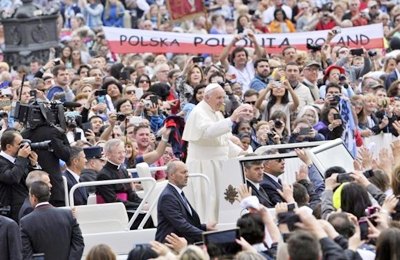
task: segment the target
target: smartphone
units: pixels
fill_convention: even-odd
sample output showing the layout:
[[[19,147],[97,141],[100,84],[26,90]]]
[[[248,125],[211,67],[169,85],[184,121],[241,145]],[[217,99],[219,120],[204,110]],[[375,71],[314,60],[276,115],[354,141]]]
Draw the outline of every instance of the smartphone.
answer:
[[[358,221],[358,222],[360,230],[360,239],[363,240],[368,240],[368,230],[369,224],[368,226],[367,218],[363,217]]]
[[[96,95],[94,96],[105,96],[107,93],[107,91],[103,89],[99,89],[101,90],[96,90],[94,94]]]
[[[198,56],[194,57],[192,58],[194,59],[192,59],[194,63],[199,63],[204,62],[204,57]]]
[[[351,177],[350,173],[340,173],[342,174],[338,174],[337,177],[336,182],[338,183],[342,183],[354,181],[354,179],[355,178]]]
[[[150,95],[150,100],[152,103],[157,105],[158,103],[158,97],[154,95],[152,95],[151,97]]]
[[[233,256],[237,253],[241,251],[241,246],[236,243],[236,239],[240,239],[240,233],[239,228],[232,229],[220,231],[204,232],[203,235],[203,241],[206,246],[208,254],[212,258],[223,256]]]
[[[81,140],[82,136],[82,133],[80,132],[75,132],[74,135],[74,141],[76,141]]]
[[[61,64],[61,62],[60,58],[57,58],[55,59],[54,60],[55,67],[56,66]]]
[[[374,176],[374,172],[371,168],[370,170],[364,171],[363,174],[366,178],[369,178]]]
[[[336,113],[333,115],[334,120],[341,119],[341,118],[340,114]]]
[[[306,135],[310,134],[311,130],[311,127],[307,127],[305,128],[300,128],[299,135]]]
[[[299,217],[296,213],[292,211],[287,211],[289,212],[280,213],[277,215],[278,221],[281,224],[286,224],[288,227],[289,231],[293,231],[296,229],[296,225],[294,224],[301,222],[300,218]]]
[[[294,211],[295,207],[296,207],[295,203],[289,203],[291,204],[287,204],[288,211]]]
[[[364,52],[365,51],[361,48],[357,49],[351,49],[350,51],[351,55],[356,56],[361,56]]]

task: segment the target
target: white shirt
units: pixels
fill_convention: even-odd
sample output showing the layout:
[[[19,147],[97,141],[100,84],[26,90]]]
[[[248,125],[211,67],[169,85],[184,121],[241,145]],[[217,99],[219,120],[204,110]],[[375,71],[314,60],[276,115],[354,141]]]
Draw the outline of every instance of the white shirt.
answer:
[[[255,74],[254,65],[252,61],[248,61],[246,65],[242,70],[240,70],[235,67],[231,65],[229,65],[228,72],[226,73],[231,74],[235,74],[236,76],[236,81],[240,83],[242,85],[242,89],[243,93],[250,88],[250,83],[253,78],[254,78]]]
[[[49,205],[49,202],[40,202],[42,203],[38,203],[35,207],[36,208],[43,205]]]
[[[281,180],[277,177],[268,173],[264,173],[271,178],[277,183],[279,183],[279,180]]]
[[[172,186],[173,186],[180,195],[182,198],[182,199],[185,203],[191,215],[192,215],[192,212],[189,204],[188,203],[186,198],[183,198],[182,192],[184,191],[178,187],[170,182],[168,183]]]
[[[260,188],[260,184],[258,183],[256,183],[252,181],[247,178],[246,177],[246,181],[250,182],[251,184],[255,186],[258,191]]]
[[[67,166],[67,169],[75,179],[77,183],[78,182],[79,184],[80,175],[77,174],[69,168]]]
[[[0,152],[0,156],[1,156],[8,160],[12,163],[15,164],[15,162],[16,158],[11,156],[3,151]]]

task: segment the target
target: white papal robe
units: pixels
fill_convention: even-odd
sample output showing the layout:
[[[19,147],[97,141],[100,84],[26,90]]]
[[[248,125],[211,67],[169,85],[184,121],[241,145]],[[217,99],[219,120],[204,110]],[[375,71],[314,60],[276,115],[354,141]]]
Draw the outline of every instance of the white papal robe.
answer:
[[[210,187],[207,191],[203,181],[198,179],[189,179],[188,186],[185,193],[198,213],[203,223],[211,220],[218,221],[219,198],[216,194],[221,194],[218,189],[219,178],[229,178],[228,173],[222,174],[221,161],[229,158],[238,156],[242,149],[229,139],[232,134],[232,122],[230,118],[224,118],[221,112],[215,112],[205,101],[201,101],[191,112],[185,126],[183,134],[183,139],[188,141],[188,148],[186,164],[190,173],[201,173],[207,176],[210,181]],[[205,195],[209,196],[209,200],[205,199]]]

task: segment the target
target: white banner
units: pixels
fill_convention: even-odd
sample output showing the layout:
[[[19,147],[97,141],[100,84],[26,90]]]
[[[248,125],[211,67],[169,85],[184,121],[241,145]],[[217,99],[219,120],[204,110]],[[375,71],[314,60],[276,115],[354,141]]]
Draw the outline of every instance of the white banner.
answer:
[[[234,35],[193,34],[142,30],[110,27],[103,27],[110,48],[113,53],[141,53],[145,52],[160,53],[199,53],[220,54],[225,46],[230,43]],[[322,45],[325,41],[328,31],[313,31],[308,32],[273,34],[256,34],[257,42],[262,46],[270,53],[277,53],[287,46],[293,46],[301,50],[306,50],[306,43]],[[367,49],[376,48],[383,48],[383,29],[382,24],[373,24],[371,25],[341,29],[341,33],[335,36],[330,44],[335,45],[345,45],[352,48],[363,47]],[[237,46],[252,47],[252,43],[246,38],[237,42]]]

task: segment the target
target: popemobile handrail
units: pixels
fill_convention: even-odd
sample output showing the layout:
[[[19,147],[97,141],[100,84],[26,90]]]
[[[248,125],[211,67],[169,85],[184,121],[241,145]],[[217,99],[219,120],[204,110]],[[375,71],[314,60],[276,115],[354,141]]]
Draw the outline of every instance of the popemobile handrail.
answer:
[[[154,178],[150,177],[144,177],[142,178],[134,178],[120,179],[110,180],[98,181],[84,182],[78,183],[73,186],[72,187],[70,191],[69,197],[70,199],[70,207],[74,207],[74,200],[73,195],[76,190],[77,189],[81,187],[99,186],[104,185],[118,184],[134,182],[151,182],[152,186],[150,188],[145,194],[142,201],[139,206],[135,211],[134,214],[130,220],[128,224],[128,231],[134,222],[141,211],[151,193],[152,193],[156,185],[156,182]],[[145,217],[144,216],[145,219],[147,215],[150,216],[151,211],[147,211]]]

